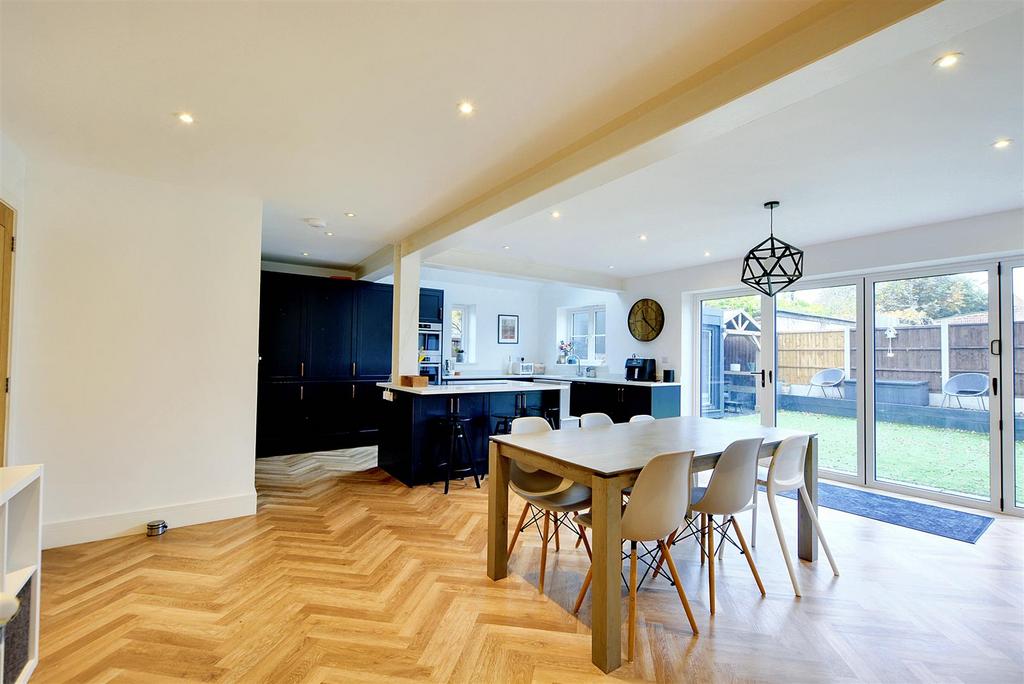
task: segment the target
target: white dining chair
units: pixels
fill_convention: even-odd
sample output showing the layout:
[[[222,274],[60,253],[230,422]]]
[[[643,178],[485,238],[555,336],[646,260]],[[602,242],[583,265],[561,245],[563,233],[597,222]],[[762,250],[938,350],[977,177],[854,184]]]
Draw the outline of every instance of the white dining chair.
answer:
[[[655,419],[653,416],[645,414],[639,414],[631,417],[629,421],[631,423],[653,422]]]
[[[595,413],[585,413],[580,416],[580,427],[584,429],[610,425],[614,424],[613,420],[605,413],[593,412]]]
[[[814,508],[805,489],[804,474],[804,466],[809,437],[805,435],[785,438],[776,449],[767,468],[758,467],[758,484],[765,487],[770,510],[780,545],[796,596],[801,596],[801,590],[788,548],[776,503],[775,495],[795,490],[798,491],[835,576],[839,576],[839,570],[828,545]]]
[[[591,504],[591,489],[555,474],[512,461],[510,465],[510,488],[526,501],[507,552],[510,557],[521,531],[543,519],[541,534],[542,543],[538,589],[543,594],[548,546],[553,536],[557,553],[560,549],[559,528],[563,526],[573,530],[583,543],[589,557],[592,553],[582,526],[572,527],[569,517],[589,508]],[[524,434],[549,432],[552,428],[545,418],[535,416],[518,418],[512,421],[511,434]]]
[[[757,474],[757,463],[762,437],[734,441],[726,448],[717,461],[707,487],[695,487],[691,496],[691,510],[700,514],[700,523],[702,558],[708,558],[709,578],[710,613],[715,614],[715,551],[714,536],[716,529],[723,536],[722,545],[726,542],[735,543],[729,536],[730,529],[735,532],[740,547],[762,596],[766,593],[750,551],[734,515],[751,508]],[[719,525],[715,525],[714,516],[722,516],[723,522]]]
[[[681,524],[689,506],[689,480],[694,451],[659,454],[649,461],[640,472],[633,486],[633,493],[622,514],[621,525],[621,539],[630,541],[630,562],[628,636],[628,660],[632,661],[635,653],[637,574],[639,562],[637,548],[639,542],[657,542],[659,563],[667,563],[680,600],[694,636],[700,634],[665,538]],[[578,613],[592,580],[593,570],[591,565],[582,585],[573,611]],[[576,521],[583,527],[592,527],[591,514],[577,515]]]

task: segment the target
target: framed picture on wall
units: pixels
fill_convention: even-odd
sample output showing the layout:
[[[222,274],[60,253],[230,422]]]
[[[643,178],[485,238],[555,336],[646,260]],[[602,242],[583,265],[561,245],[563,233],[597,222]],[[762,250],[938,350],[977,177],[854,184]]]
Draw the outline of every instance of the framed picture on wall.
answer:
[[[518,344],[519,340],[519,315],[514,315],[498,314],[498,344]]]

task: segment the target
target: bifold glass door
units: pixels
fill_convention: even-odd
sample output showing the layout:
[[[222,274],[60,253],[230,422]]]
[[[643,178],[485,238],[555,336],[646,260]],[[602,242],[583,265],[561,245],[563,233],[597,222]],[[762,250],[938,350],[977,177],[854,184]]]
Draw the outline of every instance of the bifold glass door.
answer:
[[[995,264],[986,268],[946,269],[897,278],[870,279],[872,347],[867,403],[873,407],[867,431],[873,461],[869,468],[869,483],[891,488],[922,490],[937,498],[963,497],[998,506],[999,451],[998,428],[999,404],[992,401],[998,364],[993,341],[998,338],[998,280]]]
[[[833,478],[855,482],[863,482],[863,443],[859,426],[860,406],[858,386],[862,368],[860,357],[862,349],[859,339],[862,290],[859,283],[842,283],[824,286],[806,286],[784,291],[775,297],[775,319],[777,359],[776,398],[777,427],[812,431],[819,435],[819,467]]]
[[[711,418],[743,421],[769,425],[773,415],[771,398],[768,391],[774,372],[770,315],[762,315],[765,299],[759,295],[738,294],[733,296],[704,299],[699,302],[700,349],[698,374],[700,385],[700,415]],[[766,302],[771,308],[771,299]]]
[[[1002,328],[1000,333],[1002,368],[1002,466],[1001,470],[1003,506],[1004,511],[1024,514],[1024,260],[1002,263],[1000,276],[1001,284],[1000,295]]]
[[[696,362],[700,416],[813,431],[819,435],[819,466],[825,477],[971,506],[1024,514],[1024,259],[896,272],[855,279],[801,282],[772,298],[742,291],[697,297],[699,351]]]

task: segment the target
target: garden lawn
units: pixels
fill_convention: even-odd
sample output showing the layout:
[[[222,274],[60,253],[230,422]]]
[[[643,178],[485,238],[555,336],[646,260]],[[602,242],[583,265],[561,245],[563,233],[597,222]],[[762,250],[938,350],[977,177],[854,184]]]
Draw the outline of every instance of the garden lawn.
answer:
[[[877,479],[918,486],[988,499],[989,494],[989,438],[985,433],[884,422],[879,422],[876,429]],[[855,474],[857,461],[857,426],[854,418],[780,410],[778,416],[778,427],[816,432],[819,436],[819,468]],[[1016,497],[1018,504],[1024,503],[1024,441],[1016,441]],[[730,419],[755,422],[759,419],[755,413]]]

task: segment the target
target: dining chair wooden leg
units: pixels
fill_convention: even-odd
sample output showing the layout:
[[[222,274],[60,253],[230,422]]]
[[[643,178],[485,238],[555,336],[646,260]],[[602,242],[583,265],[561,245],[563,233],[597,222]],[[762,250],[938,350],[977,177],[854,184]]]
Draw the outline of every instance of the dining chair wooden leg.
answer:
[[[586,536],[586,529],[583,525],[579,525],[579,529],[580,535],[579,539],[583,542],[588,557],[592,562],[592,551],[588,540]]]
[[[554,527],[555,549],[556,553],[560,551],[560,537],[559,532],[561,516],[558,512],[553,514],[554,522]]]
[[[631,662],[634,658],[635,650],[636,628],[637,576],[637,542],[631,540],[630,547],[630,572],[629,601],[628,634],[628,653],[627,660]]]
[[[579,612],[582,604],[592,580],[593,566],[591,565],[586,575],[580,590],[573,610],[574,614]]]
[[[532,505],[528,502],[525,502],[524,508],[513,533],[513,536],[509,546],[507,555],[511,556],[513,550],[522,529],[527,514]]]
[[[716,604],[715,591],[715,569],[713,523],[713,516],[708,515],[707,538],[707,551],[709,571],[709,603],[711,615],[715,613]]]
[[[799,583],[793,566],[793,562],[790,556],[779,514],[773,493],[770,490],[767,497],[770,511],[776,531],[782,553],[788,570],[795,595],[798,597],[802,596]]]
[[[813,506],[805,490],[802,486],[799,491],[805,505],[805,509],[808,514],[817,533],[819,539],[831,566],[835,576],[839,576],[839,571],[822,530]]]
[[[700,634],[699,633],[692,611],[678,575],[674,562],[670,554],[670,546],[664,542],[659,540],[659,546],[662,553],[662,557],[666,562],[684,610],[694,635]]]
[[[738,540],[751,571],[762,596],[766,596],[766,592],[747,544],[737,521],[732,517],[732,526],[735,531]]]
[[[544,583],[546,567],[546,562],[547,550],[549,539],[549,527],[550,513],[545,510],[542,535],[542,546],[540,564],[540,570],[538,586],[539,593],[543,593],[544,589]]]

